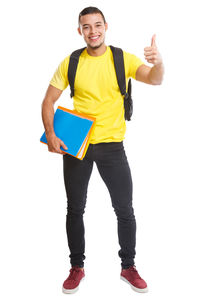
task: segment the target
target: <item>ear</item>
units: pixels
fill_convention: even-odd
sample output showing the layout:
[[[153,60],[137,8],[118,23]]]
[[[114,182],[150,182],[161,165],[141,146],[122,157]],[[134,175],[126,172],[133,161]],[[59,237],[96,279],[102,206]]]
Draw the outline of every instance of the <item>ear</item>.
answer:
[[[78,27],[77,30],[80,35],[82,35],[80,27]]]
[[[108,23],[105,23],[105,31],[107,31],[108,27]]]

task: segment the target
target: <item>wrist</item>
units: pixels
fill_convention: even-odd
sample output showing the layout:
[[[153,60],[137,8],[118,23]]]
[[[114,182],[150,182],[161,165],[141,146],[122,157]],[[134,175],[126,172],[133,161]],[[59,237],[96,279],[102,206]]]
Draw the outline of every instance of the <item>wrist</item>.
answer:
[[[55,135],[55,132],[53,131],[45,131],[46,136],[47,138],[52,137],[56,136]]]
[[[159,67],[164,67],[162,59],[161,61],[158,61],[158,62],[154,64],[154,66]]]

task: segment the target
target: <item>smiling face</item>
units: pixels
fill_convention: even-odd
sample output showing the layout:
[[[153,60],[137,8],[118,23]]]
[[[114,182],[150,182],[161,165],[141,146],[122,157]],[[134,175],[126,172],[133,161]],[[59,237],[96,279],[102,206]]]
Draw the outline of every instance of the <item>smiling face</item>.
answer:
[[[78,29],[79,34],[82,35],[88,47],[94,49],[100,48],[104,44],[105,38],[105,33],[108,27],[108,23],[104,23],[104,21],[100,13],[96,13],[92,14],[88,14],[80,17],[80,25]]]

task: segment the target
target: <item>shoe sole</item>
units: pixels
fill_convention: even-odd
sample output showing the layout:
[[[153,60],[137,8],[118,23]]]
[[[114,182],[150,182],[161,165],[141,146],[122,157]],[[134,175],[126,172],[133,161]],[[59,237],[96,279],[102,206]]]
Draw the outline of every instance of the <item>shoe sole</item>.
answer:
[[[86,278],[84,277],[80,280],[79,284],[76,288],[72,289],[64,289],[66,288],[62,287],[62,292],[66,294],[72,294],[78,291],[80,283]]]
[[[134,287],[127,279],[122,276],[120,276],[120,279],[124,281],[130,285],[133,290],[140,293],[144,293],[148,292],[148,287],[141,289]]]

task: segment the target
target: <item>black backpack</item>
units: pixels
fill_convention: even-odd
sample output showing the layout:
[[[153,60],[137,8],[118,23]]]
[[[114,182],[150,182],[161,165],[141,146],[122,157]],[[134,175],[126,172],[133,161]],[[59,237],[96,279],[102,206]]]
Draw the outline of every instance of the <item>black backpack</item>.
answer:
[[[126,120],[130,121],[133,111],[133,103],[131,95],[131,79],[129,79],[128,86],[128,91],[126,92],[125,70],[124,65],[123,52],[121,48],[114,47],[110,45],[113,55],[114,63],[117,79],[121,94],[124,96],[124,106],[125,112],[124,116]],[[73,97],[74,95],[74,84],[76,73],[79,58],[81,54],[86,47],[82,48],[74,51],[70,56],[68,71],[68,78],[71,91],[70,96]]]

